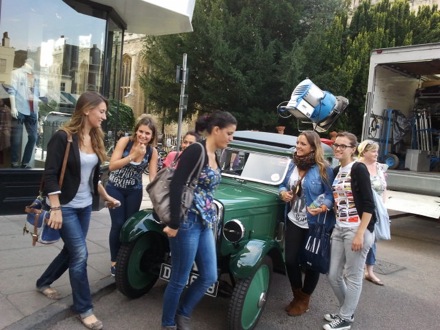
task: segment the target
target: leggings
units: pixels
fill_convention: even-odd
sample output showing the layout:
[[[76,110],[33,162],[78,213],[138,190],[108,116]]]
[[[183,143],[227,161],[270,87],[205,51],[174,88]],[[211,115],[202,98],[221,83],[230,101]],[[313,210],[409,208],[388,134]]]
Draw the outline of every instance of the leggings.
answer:
[[[304,286],[303,284],[301,267],[300,262],[300,255],[304,248],[308,232],[308,229],[301,228],[296,225],[287,219],[287,225],[285,239],[285,261],[287,273],[292,289],[301,289],[305,294],[311,295],[316,288],[319,278],[320,273],[316,271],[306,268],[304,280]]]

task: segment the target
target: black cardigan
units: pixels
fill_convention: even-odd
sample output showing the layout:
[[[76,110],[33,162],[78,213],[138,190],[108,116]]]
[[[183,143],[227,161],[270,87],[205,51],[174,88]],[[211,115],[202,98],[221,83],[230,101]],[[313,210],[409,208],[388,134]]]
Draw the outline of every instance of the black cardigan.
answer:
[[[363,163],[359,162],[355,162],[351,169],[351,185],[355,206],[359,217],[362,217],[363,212],[371,213],[372,217],[367,227],[370,232],[374,232],[374,226],[376,222],[375,209],[375,204],[373,196],[370,178],[370,174],[367,168]],[[339,171],[340,166],[337,166],[334,170],[335,178]]]
[[[201,153],[205,152],[205,160],[204,167],[208,164],[209,159],[206,150],[206,140],[199,143],[204,147],[201,149],[199,144],[193,144],[187,147],[181,154],[179,158],[177,167],[170,183],[170,205],[171,221],[168,226],[174,229],[178,229],[180,224],[180,207],[182,200],[182,196],[183,188],[187,181],[192,171],[201,157]]]
[[[63,130],[58,130],[51,138],[47,147],[47,156],[45,164],[44,177],[44,186],[43,191],[44,195],[61,190],[60,196],[59,197],[61,205],[67,204],[69,202],[74,198],[79,188],[81,177],[81,171],[78,136],[76,134],[72,136],[72,144],[69,153],[62,189],[60,189],[59,184],[58,184],[67,143],[67,133]],[[100,161],[98,157],[98,163],[94,170],[91,184],[92,192],[96,195],[98,191],[97,186],[100,174]]]

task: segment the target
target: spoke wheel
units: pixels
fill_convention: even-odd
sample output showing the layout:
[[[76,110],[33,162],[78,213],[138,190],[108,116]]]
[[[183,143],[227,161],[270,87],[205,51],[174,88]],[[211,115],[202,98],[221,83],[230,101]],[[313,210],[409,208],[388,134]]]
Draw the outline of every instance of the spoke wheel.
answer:
[[[244,330],[253,329],[256,325],[265,307],[269,290],[273,269],[271,257],[266,256],[262,263],[255,273],[251,276],[238,282],[235,287],[232,296],[229,306],[228,317],[229,329],[236,330]]]
[[[165,258],[165,246],[164,241],[158,233],[150,232],[143,235],[134,241],[127,244],[123,244],[120,249],[117,257],[116,278],[116,285],[119,291],[128,297],[133,298],[137,298],[148,292],[154,285],[159,277],[160,267]]]

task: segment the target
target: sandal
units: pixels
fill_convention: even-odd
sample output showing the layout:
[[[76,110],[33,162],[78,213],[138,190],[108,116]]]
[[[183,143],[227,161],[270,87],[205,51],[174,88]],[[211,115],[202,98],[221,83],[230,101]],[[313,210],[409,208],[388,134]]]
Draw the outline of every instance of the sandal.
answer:
[[[48,298],[54,300],[59,300],[61,297],[57,290],[54,289],[50,287],[48,287],[43,290],[39,290],[40,294],[41,293]]]
[[[103,325],[102,321],[101,321],[95,317],[96,319],[96,321],[92,323],[87,323],[85,320],[91,316],[95,316],[93,314],[88,316],[84,318],[82,318],[79,314],[78,317],[81,322],[86,328],[94,330],[98,330],[103,329]]]

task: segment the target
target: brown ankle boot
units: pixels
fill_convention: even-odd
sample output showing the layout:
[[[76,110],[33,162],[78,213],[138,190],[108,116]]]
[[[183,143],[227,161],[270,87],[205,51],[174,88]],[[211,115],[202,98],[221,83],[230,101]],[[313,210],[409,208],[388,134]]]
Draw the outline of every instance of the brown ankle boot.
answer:
[[[285,307],[285,311],[288,312],[293,306],[295,302],[295,300],[299,295],[301,291],[301,289],[297,288],[299,289],[292,288],[293,298],[291,302]]]
[[[310,295],[306,294],[300,290],[298,295],[296,296],[295,297],[293,306],[288,311],[288,315],[291,316],[299,316],[303,314],[309,310],[309,307]]]

